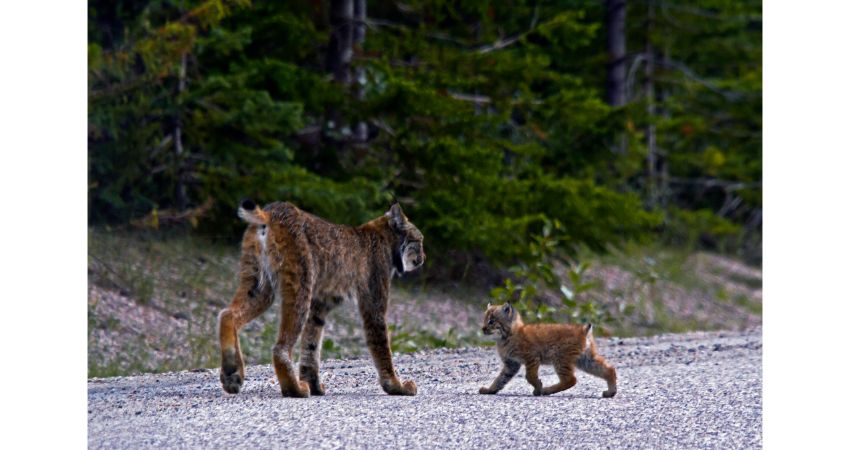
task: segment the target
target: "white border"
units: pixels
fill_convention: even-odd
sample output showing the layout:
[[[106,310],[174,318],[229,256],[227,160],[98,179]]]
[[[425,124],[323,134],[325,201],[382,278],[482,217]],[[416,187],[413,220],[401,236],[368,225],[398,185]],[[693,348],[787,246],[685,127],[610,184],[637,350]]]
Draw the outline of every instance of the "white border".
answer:
[[[850,290],[849,237],[850,233],[850,160],[850,106],[848,58],[850,5],[845,2],[820,0],[803,2],[766,2],[764,9],[764,264],[764,443],[767,448],[832,448],[845,440],[847,393],[842,381],[847,372]]]
[[[87,276],[86,268],[87,106],[87,4],[79,1],[5,2],[0,7],[0,45],[3,64],[0,75],[0,193],[4,210],[0,240],[3,251],[2,279],[6,288],[2,303],[3,376],[3,441],[6,448],[84,448],[87,444],[86,376]]]

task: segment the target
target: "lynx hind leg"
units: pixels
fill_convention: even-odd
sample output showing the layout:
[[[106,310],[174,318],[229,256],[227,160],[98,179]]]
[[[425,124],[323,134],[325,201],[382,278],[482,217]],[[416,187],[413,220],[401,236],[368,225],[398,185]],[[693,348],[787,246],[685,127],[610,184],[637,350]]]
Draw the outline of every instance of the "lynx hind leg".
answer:
[[[299,371],[300,378],[309,383],[311,395],[324,395],[325,391],[324,386],[320,381],[319,372],[322,343],[323,329],[327,314],[342,302],[342,298],[335,297],[328,299],[313,298],[310,311],[301,336],[301,355]]]
[[[291,280],[283,281],[281,288],[283,298],[281,312],[278,340],[273,349],[273,364],[283,397],[309,397],[310,393],[309,383],[300,380],[292,361],[292,355],[293,349],[304,325],[311,302],[311,290],[306,281],[311,279],[307,276],[296,276],[294,280],[302,280],[302,284]]]
[[[267,286],[260,287],[255,275],[245,275],[240,281],[240,285],[230,305],[219,313],[218,328],[221,352],[221,360],[220,379],[223,388],[227,393],[235,394],[239,392],[245,379],[244,364],[237,332],[244,326],[267,310],[273,302],[272,290]]]
[[[577,367],[584,372],[603,379],[607,382],[608,389],[601,394],[605,398],[610,398],[615,396],[617,392],[617,377],[615,368],[609,364],[591,348],[587,348],[580,356],[577,362]]]
[[[577,382],[572,365],[565,363],[555,363],[555,371],[559,378],[559,382],[551,386],[546,387],[542,389],[542,395],[550,395],[572,388]]]

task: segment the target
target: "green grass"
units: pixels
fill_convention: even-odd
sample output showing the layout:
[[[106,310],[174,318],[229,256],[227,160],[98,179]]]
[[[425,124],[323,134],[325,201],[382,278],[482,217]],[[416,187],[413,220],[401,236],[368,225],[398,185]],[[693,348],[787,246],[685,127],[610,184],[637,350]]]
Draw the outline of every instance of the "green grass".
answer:
[[[398,327],[394,325],[390,327],[392,339],[393,350],[404,353],[415,352],[419,350],[437,348],[454,348],[493,345],[492,340],[483,339],[477,332],[459,332],[453,328],[443,335],[439,335],[429,330],[417,330],[404,326]]]
[[[164,322],[140,334],[131,322],[90,297],[88,316],[89,340],[89,377],[98,377],[216,367],[219,363],[216,327],[218,312],[228,304],[235,289],[239,242],[207,239],[181,233],[131,232],[102,229],[89,229],[89,283],[115,295],[120,294],[133,302],[122,314],[152,312]],[[703,294],[717,301],[735,305],[753,314],[761,315],[761,302],[744,295],[731,293],[701,277],[694,270],[691,251],[659,247],[634,246],[605,255],[584,252],[577,258],[595,267],[617,267],[629,275],[630,283],[608,292],[598,282],[585,298],[613,306],[613,321],[599,330],[600,335],[628,336],[718,328],[716,324],[699,323],[686,317],[676,317],[661,303],[660,296],[669,286]],[[412,319],[391,326],[393,351],[410,352],[431,348],[493,345],[492,341],[485,339],[474,325],[452,329],[446,333],[439,333]],[[424,276],[393,284],[394,298],[416,299],[416,305],[427,310],[429,299],[450,293],[454,299],[463,299],[476,306],[486,303],[489,286],[477,286],[473,280],[459,285],[426,285]],[[247,364],[268,364],[278,330],[279,304],[275,306],[240,332],[241,347]],[[359,320],[336,312],[328,319],[344,334],[325,337],[322,358],[337,358],[366,354]],[[753,288],[760,288],[761,280],[731,274],[726,279]],[[105,332],[118,343],[109,348],[97,339]]]
[[[745,295],[738,295],[733,298],[734,303],[742,307],[755,314],[762,315],[762,303],[758,301],[754,301]]]

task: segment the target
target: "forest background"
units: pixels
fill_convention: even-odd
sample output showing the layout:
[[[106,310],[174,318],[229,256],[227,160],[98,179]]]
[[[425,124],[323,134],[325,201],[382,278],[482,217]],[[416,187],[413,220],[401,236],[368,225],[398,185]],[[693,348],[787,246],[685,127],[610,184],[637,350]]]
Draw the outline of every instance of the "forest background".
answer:
[[[247,196],[261,203],[284,199],[334,222],[356,224],[379,216],[395,197],[426,237],[427,265],[419,275],[401,283],[402,297],[452,289],[481,302],[511,300],[534,320],[593,320],[624,334],[716,327],[691,310],[729,320],[704,303],[729,303],[761,318],[761,259],[762,201],[761,1],[708,0],[419,1],[311,0],[280,2],[216,1],[94,1],[88,2],[88,65],[89,375],[175,368],[179,362],[132,361],[100,355],[128,353],[125,343],[111,345],[108,336],[142,333],[147,319],[128,331],[121,302],[163,313],[198,341],[187,352],[200,367],[215,364],[211,313],[229,300],[234,253],[244,225],[234,217],[237,201]],[[447,331],[397,325],[393,344],[402,349],[478,343],[458,324]],[[592,271],[616,263],[632,278],[612,288],[606,274]],[[697,299],[664,295],[673,285],[707,294]],[[346,338],[330,339],[325,353],[346,355]],[[720,274],[722,290],[704,280]],[[273,340],[273,328],[259,330],[264,340]],[[187,273],[186,254],[200,266]],[[145,346],[169,348],[169,340]]]

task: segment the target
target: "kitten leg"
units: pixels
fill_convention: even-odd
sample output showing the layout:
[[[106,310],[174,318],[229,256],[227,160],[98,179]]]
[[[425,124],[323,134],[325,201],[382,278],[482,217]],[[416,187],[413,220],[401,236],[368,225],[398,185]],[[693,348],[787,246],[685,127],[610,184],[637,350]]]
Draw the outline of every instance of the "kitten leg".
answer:
[[[586,349],[580,356],[577,362],[577,367],[581,370],[592,375],[606,380],[608,389],[601,394],[605,398],[612,398],[617,392],[617,377],[615,368],[607,363],[602,357],[597,354],[591,349]]]
[[[559,383],[544,388],[542,392],[543,395],[549,395],[566,390],[572,387],[576,384],[577,380],[575,376],[573,367],[565,364],[556,364],[555,370],[559,378]]]
[[[518,372],[521,365],[518,361],[508,359],[503,361],[503,367],[501,372],[493,382],[490,387],[483,387],[479,389],[479,394],[495,394],[501,390],[516,374]]]
[[[542,395],[542,383],[538,376],[539,362],[537,361],[530,361],[526,363],[526,378],[529,383],[534,387],[533,395],[538,396]]]

